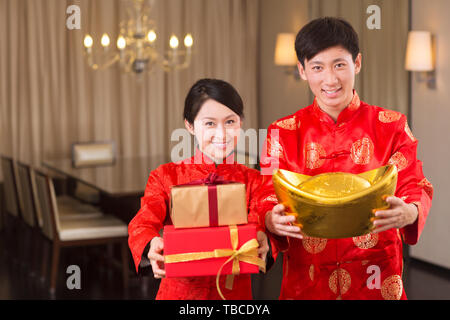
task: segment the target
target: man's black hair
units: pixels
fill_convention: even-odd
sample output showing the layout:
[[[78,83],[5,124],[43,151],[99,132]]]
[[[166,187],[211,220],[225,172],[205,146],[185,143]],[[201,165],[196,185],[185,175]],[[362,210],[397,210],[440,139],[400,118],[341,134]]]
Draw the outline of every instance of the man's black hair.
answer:
[[[359,39],[357,34],[350,23],[340,18],[330,17],[324,17],[313,20],[304,26],[298,33],[296,37],[295,46],[297,57],[304,68],[305,59],[309,60],[322,51],[335,46],[341,46],[351,53],[354,62],[360,52],[359,47]]]

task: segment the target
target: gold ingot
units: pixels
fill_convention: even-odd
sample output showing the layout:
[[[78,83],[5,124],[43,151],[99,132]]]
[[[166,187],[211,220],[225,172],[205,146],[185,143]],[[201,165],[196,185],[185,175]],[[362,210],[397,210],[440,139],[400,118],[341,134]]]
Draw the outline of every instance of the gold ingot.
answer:
[[[374,209],[384,209],[389,208],[384,196],[394,195],[397,182],[397,169],[395,165],[389,165],[359,174],[337,172],[320,174],[315,176],[308,176],[285,170],[279,169],[275,171],[272,178],[278,201],[285,206],[286,214],[295,216],[297,221],[293,224],[299,226],[304,234],[311,237],[326,238],[346,238],[360,236],[371,232],[373,228]]]

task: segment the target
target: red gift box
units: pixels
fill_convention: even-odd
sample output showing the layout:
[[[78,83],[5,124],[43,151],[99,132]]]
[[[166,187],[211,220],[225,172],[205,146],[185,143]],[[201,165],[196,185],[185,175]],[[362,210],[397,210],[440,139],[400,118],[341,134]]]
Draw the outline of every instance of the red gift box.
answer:
[[[221,275],[226,275],[235,274],[259,273],[259,267],[257,266],[265,263],[258,258],[257,251],[258,244],[256,240],[256,225],[251,224],[237,226],[196,228],[176,229],[170,225],[164,227],[164,252],[166,277],[218,276],[219,271]],[[233,249],[232,237],[235,240]],[[264,269],[264,265],[260,266]]]
[[[177,228],[185,228],[212,227],[234,225],[247,224],[247,218],[248,214],[246,198],[246,189],[245,184],[231,181],[227,181],[215,173],[210,173],[207,178],[193,181],[186,184],[171,187],[170,206],[170,214],[173,225]]]

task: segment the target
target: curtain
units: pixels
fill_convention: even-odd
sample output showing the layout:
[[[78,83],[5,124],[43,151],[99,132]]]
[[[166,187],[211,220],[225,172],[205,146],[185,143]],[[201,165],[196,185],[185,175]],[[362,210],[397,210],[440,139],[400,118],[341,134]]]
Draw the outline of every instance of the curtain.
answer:
[[[408,74],[404,67],[404,63],[409,23],[409,0],[309,0],[310,15],[311,19],[326,16],[334,16],[344,18],[352,24],[359,36],[360,44],[360,50],[362,54],[362,70],[355,80],[355,87],[362,100],[372,105],[376,105],[408,114]],[[381,29],[368,29],[367,20],[373,13],[367,13],[367,8],[372,5],[377,5],[381,10]]]
[[[111,39],[111,45],[115,46],[119,28],[119,22],[126,17],[125,5],[130,1],[106,0],[0,0],[0,153],[37,165],[45,159],[70,157],[70,147],[73,142],[112,140],[116,142],[119,157],[162,155],[170,162],[170,149],[176,142],[170,143],[171,132],[177,128],[184,128],[183,118],[184,98],[195,81],[204,77],[218,78],[228,81],[235,86],[244,100],[246,128],[257,127],[257,95],[256,91],[258,0],[156,0],[150,16],[156,21],[160,53],[168,49],[168,41],[171,34],[177,35],[182,46],[184,35],[189,32],[194,38],[192,63],[188,69],[167,73],[158,67],[140,78],[133,74],[122,74],[117,65],[103,71],[93,71],[87,65],[83,56],[83,40],[86,33],[92,34],[95,48],[99,48],[101,35],[106,31]],[[81,29],[70,30],[66,27],[67,7],[73,4],[81,8]]]

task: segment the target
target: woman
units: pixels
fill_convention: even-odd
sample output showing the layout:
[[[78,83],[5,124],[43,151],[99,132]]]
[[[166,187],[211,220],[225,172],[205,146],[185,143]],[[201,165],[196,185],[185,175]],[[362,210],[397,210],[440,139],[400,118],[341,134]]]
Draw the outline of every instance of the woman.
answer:
[[[178,185],[205,178],[211,173],[215,173],[225,179],[246,184],[246,195],[249,213],[248,222],[258,224],[257,238],[260,246],[258,252],[261,258],[265,260],[268,249],[267,239],[256,212],[256,206],[259,201],[254,196],[255,190],[270,180],[261,176],[258,171],[237,163],[234,158],[234,152],[241,129],[243,118],[243,102],[236,90],[228,83],[220,80],[210,79],[202,79],[193,85],[185,99],[184,120],[187,130],[194,136],[198,143],[195,155],[178,163],[170,163],[163,165],[151,172],[141,204],[141,208],[129,225],[129,244],[137,270],[141,262],[141,257],[148,258],[153,270],[154,277],[162,279],[156,299],[221,299],[216,290],[215,277],[165,278],[163,251],[164,247],[164,240],[158,235],[164,224],[172,224],[168,212],[171,186]],[[222,289],[226,299],[252,299],[250,274],[236,276],[232,290]],[[223,289],[225,276],[221,276],[220,284]]]

